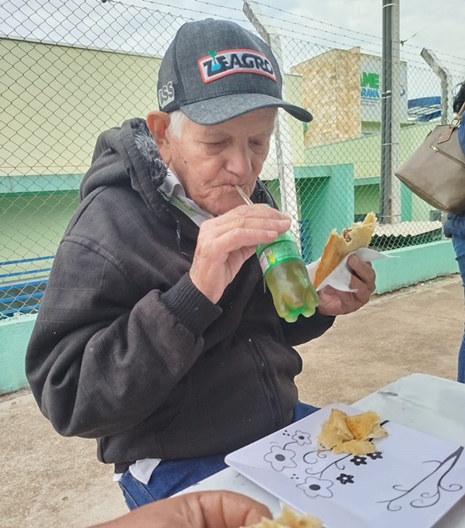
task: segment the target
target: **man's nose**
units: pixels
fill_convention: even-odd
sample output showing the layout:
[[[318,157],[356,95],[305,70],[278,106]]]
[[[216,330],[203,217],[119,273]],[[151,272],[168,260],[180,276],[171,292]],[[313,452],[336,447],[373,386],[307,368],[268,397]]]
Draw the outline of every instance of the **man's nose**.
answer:
[[[228,156],[227,164],[227,168],[229,172],[233,173],[241,177],[249,175],[252,169],[252,161],[250,149],[247,147],[241,147],[232,149]]]

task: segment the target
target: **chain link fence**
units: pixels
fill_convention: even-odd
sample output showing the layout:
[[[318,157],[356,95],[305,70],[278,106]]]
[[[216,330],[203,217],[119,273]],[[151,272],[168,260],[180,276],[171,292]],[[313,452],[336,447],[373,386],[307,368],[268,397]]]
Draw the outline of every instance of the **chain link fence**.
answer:
[[[215,16],[216,7],[204,1],[204,11],[180,10],[175,14],[162,3],[146,1],[141,5],[112,1],[43,0],[39,1],[6,0],[0,6],[0,212],[1,225],[0,264],[0,319],[33,312],[39,307],[56,248],[77,205],[80,182],[89,165],[98,133],[156,108],[156,77],[161,58],[178,28],[189,19]],[[315,119],[307,126],[282,114],[277,138],[261,176],[282,207],[292,215],[306,262],[317,260],[331,228],[341,229],[371,211],[380,212],[382,39],[327,26],[307,32],[309,22],[303,19],[285,23],[278,10],[266,19],[272,34],[272,46],[283,61],[286,99],[309,108]],[[401,60],[397,71],[400,94],[396,105],[399,139],[396,163],[402,163],[441,118],[441,89],[439,80],[419,54],[421,50],[407,45],[401,49]],[[372,244],[382,250],[429,242],[442,238],[441,214],[394,181],[391,191],[395,215],[379,226]],[[442,56],[453,86],[465,79],[465,60]],[[250,29],[255,30],[240,9],[232,9],[230,18]]]

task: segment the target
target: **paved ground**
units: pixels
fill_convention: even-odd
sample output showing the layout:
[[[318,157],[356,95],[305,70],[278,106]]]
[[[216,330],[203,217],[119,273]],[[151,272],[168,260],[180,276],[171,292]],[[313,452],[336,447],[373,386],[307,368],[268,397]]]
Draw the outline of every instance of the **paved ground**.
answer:
[[[366,394],[404,375],[419,372],[455,379],[457,350],[463,331],[463,289],[457,275],[422,284],[390,294],[374,297],[368,305],[358,312],[338,319],[333,329],[314,343],[298,347],[304,358],[305,369],[298,379],[301,399],[320,406],[333,402],[351,403]],[[59,437],[41,415],[28,391],[23,391],[0,399],[0,528],[85,528],[91,524],[112,518],[127,511],[117,485],[112,483],[112,470],[96,461],[94,441]]]

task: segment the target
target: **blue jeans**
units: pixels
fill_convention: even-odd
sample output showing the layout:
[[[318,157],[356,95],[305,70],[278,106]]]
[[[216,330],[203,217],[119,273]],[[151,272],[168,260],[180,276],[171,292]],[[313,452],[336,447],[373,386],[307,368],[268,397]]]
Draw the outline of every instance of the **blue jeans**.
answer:
[[[127,506],[132,510],[145,504],[168,497],[228,467],[224,461],[226,454],[221,454],[205,457],[162,461],[153,472],[150,481],[146,485],[134,478],[128,469],[121,477],[119,484],[124,496]],[[319,409],[310,405],[298,402],[294,410],[293,422],[301,419],[318,410]]]
[[[465,239],[457,236],[453,234],[452,240],[453,246],[456,254],[456,258],[461,276],[463,286],[465,292]],[[464,333],[459,350],[458,359],[458,372],[457,381],[465,384],[465,331]]]

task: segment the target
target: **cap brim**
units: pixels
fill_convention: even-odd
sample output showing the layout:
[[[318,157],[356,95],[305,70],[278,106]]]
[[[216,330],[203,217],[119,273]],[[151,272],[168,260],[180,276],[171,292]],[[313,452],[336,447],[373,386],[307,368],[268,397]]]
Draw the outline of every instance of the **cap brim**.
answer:
[[[304,122],[310,122],[313,118],[310,112],[303,108],[265,94],[243,94],[226,95],[185,105],[180,108],[187,116],[191,120],[200,125],[212,125],[224,122],[252,111],[264,108],[279,107],[285,110],[291,115],[297,119]]]

